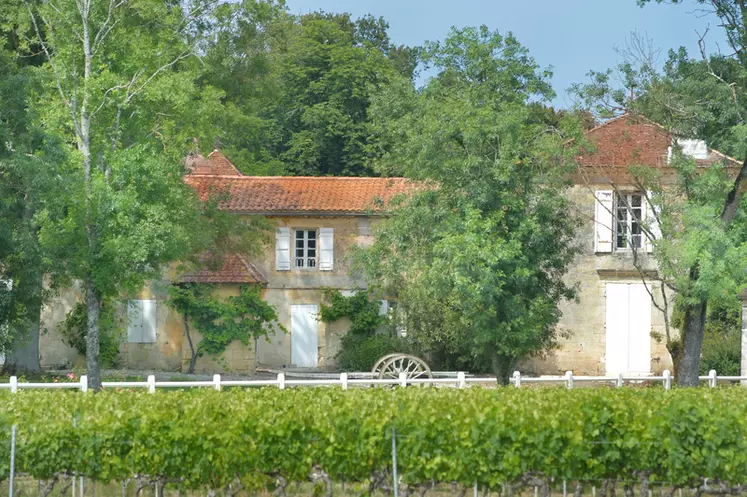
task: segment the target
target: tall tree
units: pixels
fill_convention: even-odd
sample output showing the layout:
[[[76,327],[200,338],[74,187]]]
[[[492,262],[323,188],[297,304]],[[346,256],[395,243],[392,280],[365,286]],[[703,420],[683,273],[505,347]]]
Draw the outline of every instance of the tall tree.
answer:
[[[210,245],[225,220],[219,215],[204,215],[216,202],[202,205],[182,180],[184,169],[181,162],[187,138],[206,123],[199,110],[219,107],[219,93],[196,86],[191,61],[195,53],[194,33],[198,22],[214,4],[201,2],[191,3],[119,0],[96,2],[89,0],[54,0],[42,3],[22,1],[16,21],[19,37],[31,30],[24,47],[37,46],[46,60],[38,75],[46,80],[48,89],[32,103],[41,121],[70,145],[68,160],[59,166],[59,194],[45,198],[44,208],[36,215],[41,245],[53,264],[55,277],[81,281],[87,313],[87,368],[92,388],[101,388],[99,356],[100,312],[104,299],[140,289],[147,279],[159,277],[163,266]]]
[[[475,364],[489,367],[504,383],[518,360],[552,347],[557,339],[558,301],[574,296],[574,289],[562,278],[575,253],[574,230],[577,222],[563,193],[565,166],[571,163],[571,153],[562,142],[571,136],[546,125],[529,103],[534,100],[546,101],[554,95],[547,81],[550,72],[540,70],[523,46],[510,34],[505,37],[484,27],[453,30],[443,43],[430,43],[424,50],[424,60],[439,72],[420,93],[408,85],[399,85],[377,100],[373,114],[385,154],[377,166],[382,173],[402,175],[426,182],[423,190],[397,205],[378,230],[373,246],[360,255],[360,262],[374,290],[394,298],[407,317],[407,332],[429,349],[446,343],[448,349]]]
[[[221,7],[203,33],[203,45],[208,69],[203,80],[225,92],[227,105],[236,111],[230,127],[236,130],[226,141],[239,167],[249,173],[288,173],[302,175],[372,175],[369,162],[374,150],[368,112],[372,96],[398,78],[412,79],[416,63],[416,51],[392,45],[387,34],[388,25],[381,19],[368,16],[353,21],[349,15],[318,12],[297,17],[289,15],[282,6],[272,2],[248,1]]]
[[[677,383],[683,386],[698,386],[699,365],[710,301],[737,294],[747,281],[743,268],[747,262],[745,219],[747,212],[743,196],[747,186],[747,8],[741,0],[698,0],[698,4],[711,11],[718,17],[725,32],[730,54],[708,52],[706,31],[699,39],[700,54],[692,58],[684,48],[670,52],[663,74],[658,72],[648,49],[639,50],[619,67],[626,89],[614,89],[610,82],[611,71],[591,73],[592,83],[576,87],[584,105],[607,117],[623,110],[638,112],[664,125],[679,139],[702,139],[712,147],[737,157],[736,161],[726,158],[704,168],[676,147],[669,165],[676,171],[676,178],[667,178],[660,169],[637,165],[629,170],[631,178],[647,195],[650,211],[656,213],[660,233],[645,221],[642,227],[653,245],[662,287],[674,293],[682,315],[679,337],[667,334],[668,347],[675,363]],[[668,316],[672,308],[663,291],[656,305]],[[641,6],[649,0],[638,0]]]
[[[35,124],[34,113],[28,106],[29,96],[40,90],[39,80],[33,76],[33,69],[43,61],[35,54],[20,50],[13,29],[3,29],[4,23],[0,23],[0,68],[0,103],[0,197],[0,352],[5,354],[5,369],[17,372],[36,372],[40,371],[39,354],[39,319],[44,294],[42,284],[45,270],[49,269],[37,236],[39,227],[34,216],[43,208],[43,191],[53,196],[57,184],[55,180],[56,164],[64,160],[61,144],[41,127]]]

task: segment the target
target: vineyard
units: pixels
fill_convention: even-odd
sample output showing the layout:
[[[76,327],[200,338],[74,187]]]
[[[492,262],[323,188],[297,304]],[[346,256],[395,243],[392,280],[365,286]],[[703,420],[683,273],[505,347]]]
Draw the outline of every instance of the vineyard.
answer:
[[[511,496],[535,488],[543,497],[565,485],[569,494],[608,494],[616,491],[648,497],[650,491],[669,495],[678,489],[694,489],[696,493],[741,493],[747,474],[747,395],[740,387],[665,391],[657,388],[621,389],[445,389],[429,388],[340,390],[336,388],[230,390],[226,391],[114,392],[91,393],[26,391],[0,394],[0,481],[9,479],[11,425],[17,425],[15,472],[41,481],[39,495],[63,495],[75,474],[100,483],[138,481],[138,489],[148,488],[213,495],[250,495],[259,490],[283,496],[293,483],[312,481],[317,492],[329,496],[343,482],[369,492],[392,493],[395,454],[399,496],[424,495],[438,483],[455,495],[471,494],[475,485]]]

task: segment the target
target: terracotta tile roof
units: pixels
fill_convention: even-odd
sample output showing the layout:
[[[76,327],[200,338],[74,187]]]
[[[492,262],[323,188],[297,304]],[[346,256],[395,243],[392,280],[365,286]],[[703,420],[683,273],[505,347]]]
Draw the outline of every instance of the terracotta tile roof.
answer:
[[[185,161],[186,166],[190,171],[190,175],[210,175],[233,176],[241,175],[241,173],[223,153],[216,149],[211,152],[206,159],[201,155],[189,155]]]
[[[662,126],[642,116],[626,113],[586,132],[586,136],[593,146],[592,150],[577,157],[578,163],[582,166],[625,167],[635,165],[644,165],[662,167],[666,167],[668,163],[669,148],[672,144],[672,134]],[[696,160],[701,165],[706,166],[725,159],[738,165],[740,163],[734,159],[709,148],[707,158]]]
[[[184,283],[253,283],[266,284],[267,280],[261,272],[250,262],[240,255],[236,254],[230,254],[223,257],[223,264],[221,268],[216,270],[212,270],[205,268],[201,270],[183,275],[178,279]]]
[[[229,198],[221,203],[220,207],[229,211],[251,213],[278,214],[282,213],[363,214],[372,211],[380,211],[388,201],[397,195],[410,192],[417,188],[419,184],[403,178],[320,177],[277,177],[196,175],[186,175],[185,182],[197,191],[199,197],[203,200],[207,199],[211,191],[228,193]]]

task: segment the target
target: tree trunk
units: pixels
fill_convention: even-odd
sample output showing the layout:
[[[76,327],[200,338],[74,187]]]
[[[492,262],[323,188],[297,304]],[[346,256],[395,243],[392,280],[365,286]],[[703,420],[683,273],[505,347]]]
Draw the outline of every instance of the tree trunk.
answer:
[[[101,389],[101,375],[99,359],[100,341],[100,297],[93,281],[89,277],[86,283],[86,293],[85,300],[87,312],[86,361],[87,365],[88,385],[92,390],[97,391]]]
[[[42,300],[41,296],[43,283],[43,276],[41,276],[28,283],[34,287],[28,290],[31,294],[36,296],[30,306],[30,313],[33,317],[29,329],[17,334],[14,342],[6,357],[5,370],[17,375],[21,374],[36,373],[41,372],[39,354],[39,338]]]
[[[689,304],[685,307],[684,326],[682,331],[681,346],[681,352],[678,362],[676,372],[676,381],[678,386],[699,386],[699,374],[700,356],[705,329],[705,324],[707,309],[707,301],[702,301],[694,306]]]
[[[188,370],[188,374],[194,374],[196,365],[197,355],[191,336],[190,330],[188,322],[188,315],[185,313],[183,317],[185,325],[185,333],[190,349],[191,356]]]
[[[509,382],[513,367],[516,361],[515,358],[508,357],[495,352],[491,352],[491,364],[493,372],[497,378],[498,384],[505,386],[509,384]]]

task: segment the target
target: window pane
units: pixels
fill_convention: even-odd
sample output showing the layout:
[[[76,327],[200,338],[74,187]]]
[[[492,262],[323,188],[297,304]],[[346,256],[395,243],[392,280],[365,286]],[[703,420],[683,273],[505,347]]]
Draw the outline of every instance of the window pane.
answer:
[[[632,245],[633,247],[638,249],[642,247],[642,236],[643,235],[639,234],[637,235],[633,235],[632,238]]]
[[[631,206],[634,207],[641,207],[642,205],[642,196],[640,195],[631,195]]]
[[[312,240],[314,239],[308,241],[308,247],[311,248],[316,248],[316,240]]]
[[[296,249],[296,257],[303,257],[304,255],[304,250],[302,249]]]
[[[315,262],[316,263],[315,259],[308,259],[308,267],[314,267],[316,266]]]
[[[304,267],[304,259],[302,258],[297,258],[296,261],[296,267]]]
[[[296,239],[296,247],[299,248],[303,248],[304,246],[304,240],[302,239]]]
[[[308,249],[307,254],[308,257],[310,258],[314,258],[316,257],[316,253],[315,249]]]
[[[304,239],[304,231],[302,230],[297,230],[296,233],[296,238]]]
[[[309,230],[308,232],[308,236],[309,240],[313,240],[316,239],[316,231],[312,230]]]

